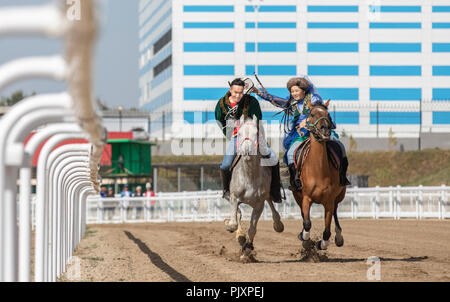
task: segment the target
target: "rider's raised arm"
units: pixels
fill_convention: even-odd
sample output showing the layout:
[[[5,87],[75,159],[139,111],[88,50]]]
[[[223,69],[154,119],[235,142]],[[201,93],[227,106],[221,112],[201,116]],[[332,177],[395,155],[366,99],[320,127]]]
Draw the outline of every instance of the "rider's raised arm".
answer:
[[[311,104],[313,105],[317,103],[324,104],[322,97],[318,94],[313,94],[311,97]]]
[[[268,93],[262,92],[264,91],[259,90],[257,93],[261,98],[272,103],[273,105],[278,107],[285,108],[289,107],[289,99],[287,99],[272,95]]]

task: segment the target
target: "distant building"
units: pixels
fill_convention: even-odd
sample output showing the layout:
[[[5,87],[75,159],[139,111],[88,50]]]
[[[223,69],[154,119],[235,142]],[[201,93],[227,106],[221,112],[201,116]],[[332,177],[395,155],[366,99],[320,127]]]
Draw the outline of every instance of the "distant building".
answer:
[[[268,91],[283,98],[288,95],[285,84],[289,78],[299,74],[309,74],[324,99],[332,99],[331,113],[337,123],[339,134],[343,131],[356,137],[388,136],[390,128],[397,137],[418,137],[419,129],[425,132],[450,132],[450,102],[443,100],[450,100],[450,50],[449,29],[450,5],[426,0],[395,4],[388,0],[338,2],[331,4],[317,1],[279,0],[250,1],[242,0],[219,0],[215,1],[193,0],[139,0],[140,106],[154,114],[156,124],[150,131],[159,137],[164,127],[167,137],[179,135],[188,137],[192,134],[211,137],[222,137],[221,133],[214,120],[214,107],[218,99],[225,94],[228,88],[227,82],[237,76],[251,76],[256,69]],[[282,115],[273,116],[277,109],[264,101],[262,108],[264,121],[277,123],[267,135],[279,137],[278,123]],[[254,4],[262,4],[255,10]]]

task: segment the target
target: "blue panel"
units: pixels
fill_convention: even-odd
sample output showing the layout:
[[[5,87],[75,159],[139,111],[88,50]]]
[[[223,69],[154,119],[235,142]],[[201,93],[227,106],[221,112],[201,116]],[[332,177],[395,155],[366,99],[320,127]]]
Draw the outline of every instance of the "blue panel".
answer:
[[[433,23],[432,24],[432,28],[435,29],[450,29],[450,23],[439,22],[435,22]]]
[[[142,26],[140,26],[140,29],[144,28],[150,21],[151,19],[152,21],[154,17],[161,9],[166,3],[166,1],[161,1],[161,2],[152,12],[145,20]],[[151,28],[153,29],[154,27],[159,25],[159,22],[158,22]],[[159,21],[163,20],[165,19],[160,18]],[[147,32],[143,34],[146,36],[147,34]],[[171,8],[168,10],[171,11]]]
[[[158,96],[154,99],[142,106],[141,109],[147,110],[149,111],[153,111],[163,106],[172,102],[172,89],[170,89]]]
[[[385,66],[380,65],[378,66],[370,66],[370,75],[373,76],[421,76],[421,67],[420,65],[416,66]]]
[[[378,124],[420,124],[420,112],[378,112]],[[370,112],[370,124],[377,124],[377,112]]]
[[[171,66],[156,76],[151,82],[151,89],[154,89],[163,83],[172,78],[172,66]]]
[[[450,111],[445,111],[443,112],[433,112],[433,124],[450,124]]]
[[[197,43],[191,42],[185,42],[184,45],[184,52],[234,52],[234,43],[213,43],[201,42]]]
[[[370,43],[370,52],[421,52],[421,43]]]
[[[432,12],[443,12],[447,13],[450,12],[450,6],[433,6],[432,8]]]
[[[225,6],[213,5],[209,6],[201,5],[186,5],[182,8],[184,12],[234,12],[234,6]]]
[[[370,88],[370,100],[379,101],[386,101],[397,100],[401,101],[403,100],[408,101],[421,100],[421,88]]]
[[[359,66],[357,65],[308,65],[308,75],[327,76],[333,76],[337,75],[346,76],[356,76],[359,74],[358,71]]]
[[[232,22],[184,22],[183,25],[184,28],[234,28],[234,23]]]
[[[308,43],[308,52],[358,52],[358,43]]]
[[[140,41],[145,41],[149,35],[150,35],[156,30],[160,27],[163,22],[164,21],[172,15],[172,8],[170,8],[167,12],[158,19],[155,23],[140,39]]]
[[[421,11],[421,6],[380,6],[370,5],[368,9],[372,12],[378,12],[376,11],[383,12],[388,12],[386,13],[392,12],[396,13],[400,12],[411,13],[420,13]]]
[[[331,110],[330,111],[330,115],[331,115],[334,122],[339,125],[340,124],[359,124],[359,112],[355,111],[345,112],[335,112]]]
[[[432,94],[433,94],[432,100],[450,100],[450,88],[433,88]]]
[[[320,28],[325,28],[334,29],[332,28],[339,29],[358,28],[359,28],[359,26],[358,22],[308,22],[307,25],[308,28],[317,28],[322,29]]]
[[[261,42],[262,43],[258,43],[258,52],[296,52],[296,43],[278,42],[271,43]],[[254,52],[255,50],[255,43],[251,42],[247,42],[246,45],[246,52]]]
[[[450,76],[450,65],[448,66],[433,66],[433,76]]]
[[[322,6],[318,6],[308,5],[307,9],[309,13],[310,12],[357,12],[359,11],[359,7],[357,6],[325,6],[327,5]]]
[[[283,114],[277,114],[277,112],[262,112],[262,120],[271,121],[276,121],[281,122],[281,120],[283,116]],[[278,115],[275,115],[276,114]]]
[[[359,99],[359,89],[357,88],[319,88],[318,91],[324,101],[325,100],[331,99],[332,101],[335,100],[339,100],[358,101]]]
[[[234,66],[232,65],[184,65],[184,75],[188,76],[207,75],[234,75],[235,71],[234,70]]]
[[[450,43],[433,43],[432,47],[432,51],[435,52],[450,52]]]
[[[258,28],[263,28],[267,29],[274,28],[296,28],[296,22],[258,22]],[[246,28],[255,28],[255,22],[246,22]]]
[[[208,122],[209,121],[215,121],[215,114],[214,112],[202,111],[185,111],[183,115],[184,115],[184,121],[191,124],[203,124]]]
[[[294,5],[274,6],[276,5],[261,5],[258,10],[260,12],[296,12],[296,6]],[[245,10],[247,12],[254,12],[255,10],[255,8],[254,7],[250,5],[246,5]]]
[[[419,22],[371,22],[370,24],[370,28],[375,29],[420,29],[421,27],[421,23]]]
[[[226,88],[184,88],[184,100],[218,100],[226,94],[226,92],[230,89]]]
[[[269,76],[270,75],[274,76],[281,75],[292,75],[290,76],[296,75],[296,65],[258,65],[258,74],[261,75],[265,75]],[[253,74],[255,70],[255,66],[251,65],[246,65],[246,75],[253,75]]]

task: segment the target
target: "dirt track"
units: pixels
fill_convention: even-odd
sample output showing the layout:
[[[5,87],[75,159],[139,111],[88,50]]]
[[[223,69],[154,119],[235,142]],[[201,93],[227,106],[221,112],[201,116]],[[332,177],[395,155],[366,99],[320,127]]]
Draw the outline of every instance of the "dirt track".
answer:
[[[239,248],[234,234],[226,232],[223,223],[216,222],[206,223],[173,223],[153,224],[91,225],[75,254],[81,259],[81,281],[242,281],[246,282],[259,281],[367,281],[366,273],[370,265],[366,264],[368,256],[376,256],[381,258],[381,281],[450,281],[450,221],[426,220],[349,220],[341,219],[345,244],[340,249],[334,245],[334,226],[329,251],[319,252],[327,257],[327,261],[319,263],[300,261],[301,242],[296,237],[301,228],[301,221],[284,219],[285,231],[280,234],[273,231],[271,221],[260,221],[255,239],[256,263],[243,264],[237,261]],[[323,220],[313,220],[312,239],[318,239],[323,230]],[[249,222],[245,221],[243,225],[247,228]]]

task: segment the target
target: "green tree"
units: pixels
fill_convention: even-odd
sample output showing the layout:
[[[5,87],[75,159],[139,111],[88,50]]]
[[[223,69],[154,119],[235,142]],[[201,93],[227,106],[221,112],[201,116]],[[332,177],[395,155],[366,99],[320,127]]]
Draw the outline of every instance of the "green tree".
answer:
[[[15,92],[9,97],[5,98],[6,97],[2,97],[0,104],[2,106],[13,106],[20,101],[26,97],[23,93],[24,92],[20,90]]]

